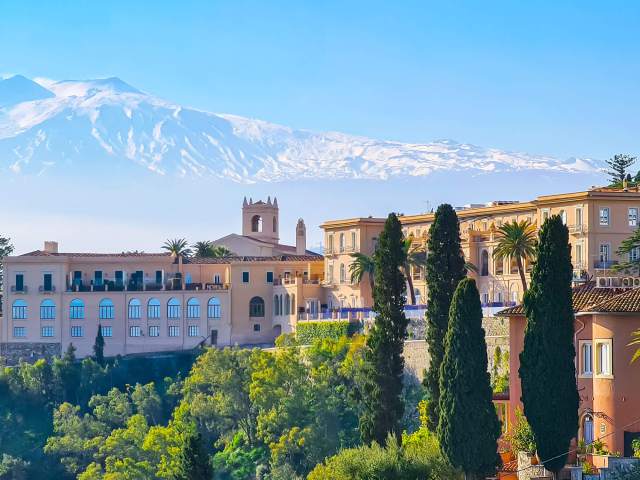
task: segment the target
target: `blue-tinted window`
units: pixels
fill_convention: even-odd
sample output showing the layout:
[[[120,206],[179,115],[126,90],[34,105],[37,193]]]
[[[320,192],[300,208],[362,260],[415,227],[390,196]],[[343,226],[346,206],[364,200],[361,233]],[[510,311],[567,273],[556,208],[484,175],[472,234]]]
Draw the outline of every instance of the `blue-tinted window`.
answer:
[[[266,271],[266,279],[267,283],[273,283],[274,275],[272,271],[268,271],[267,273]]]
[[[243,273],[242,271],[242,282],[245,283],[249,283],[249,273],[248,271],[244,271]]]

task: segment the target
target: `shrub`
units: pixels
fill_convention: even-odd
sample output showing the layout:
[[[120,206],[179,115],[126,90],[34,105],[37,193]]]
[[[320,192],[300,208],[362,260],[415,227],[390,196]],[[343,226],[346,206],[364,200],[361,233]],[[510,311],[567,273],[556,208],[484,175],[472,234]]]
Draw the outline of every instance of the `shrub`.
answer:
[[[301,322],[297,324],[296,334],[297,340],[300,345],[311,345],[315,340],[327,338],[334,339],[338,339],[344,336],[350,336],[357,332],[360,327],[360,323],[354,323],[347,321],[311,321],[307,322]]]
[[[320,464],[308,475],[307,480],[388,480],[445,479],[454,480],[462,478],[459,473],[448,464],[442,455],[436,438],[423,427],[414,434],[403,436],[403,443],[400,447],[394,438],[389,437],[386,447],[381,447],[375,442],[370,446],[365,446],[344,450]]]
[[[513,450],[517,452],[522,451],[533,455],[536,451],[536,444],[534,435],[532,429],[523,413],[520,409],[516,409],[516,419],[511,432],[508,436],[509,441]]]
[[[633,456],[640,458],[640,439],[636,439],[632,441]]]

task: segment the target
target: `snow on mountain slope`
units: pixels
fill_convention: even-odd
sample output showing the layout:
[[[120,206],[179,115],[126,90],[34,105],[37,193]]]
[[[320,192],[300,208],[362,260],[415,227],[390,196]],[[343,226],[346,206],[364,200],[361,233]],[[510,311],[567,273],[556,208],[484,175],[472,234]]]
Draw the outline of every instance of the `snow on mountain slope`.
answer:
[[[43,99],[30,96],[28,84],[14,96],[21,99],[20,103],[0,107],[0,171],[9,170],[15,173],[41,173],[49,169],[86,168],[116,164],[138,165],[158,174],[167,175],[226,178],[242,182],[279,181],[295,179],[344,178],[386,179],[391,177],[424,176],[436,171],[512,172],[517,171],[596,172],[597,166],[588,159],[557,160],[551,157],[509,152],[446,140],[415,144],[378,140],[334,132],[318,133],[290,128],[262,121],[226,114],[215,114],[183,107],[142,92],[117,78],[99,80],[54,82],[37,80],[53,95]]]

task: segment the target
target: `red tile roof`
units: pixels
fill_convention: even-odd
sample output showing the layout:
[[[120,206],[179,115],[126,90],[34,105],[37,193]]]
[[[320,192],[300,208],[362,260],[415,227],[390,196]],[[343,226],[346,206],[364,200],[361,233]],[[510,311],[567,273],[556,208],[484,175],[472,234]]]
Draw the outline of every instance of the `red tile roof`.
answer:
[[[590,282],[583,285],[573,288],[573,305],[574,313],[590,311],[590,307],[603,302],[621,294],[624,290],[612,288],[600,288],[596,287],[595,282]],[[501,316],[515,316],[524,315],[524,309],[522,304],[499,311],[496,315]]]
[[[601,302],[590,306],[583,311],[609,313],[636,313],[640,312],[640,287],[627,290]]]
[[[160,257],[167,257],[171,255],[169,252],[156,253],[134,252],[108,253],[80,252],[62,252],[58,253],[48,252],[41,250],[37,250],[20,255],[21,257],[28,256],[55,256],[82,257]]]
[[[267,256],[233,256],[212,258],[208,257],[194,257],[186,258],[183,260],[185,264],[224,264],[233,263],[256,262],[275,262],[298,261],[322,261],[323,257],[320,255],[315,254],[311,255],[289,255]]]

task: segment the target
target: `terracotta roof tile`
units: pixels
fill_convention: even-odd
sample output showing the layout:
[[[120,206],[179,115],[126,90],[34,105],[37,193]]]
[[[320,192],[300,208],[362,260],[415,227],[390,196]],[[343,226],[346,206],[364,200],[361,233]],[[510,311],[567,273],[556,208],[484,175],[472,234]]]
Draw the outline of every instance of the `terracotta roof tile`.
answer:
[[[595,282],[590,282],[583,285],[573,288],[573,307],[575,313],[581,312],[589,310],[592,306],[610,299],[621,293],[621,289],[601,288],[596,287]],[[499,311],[496,315],[501,316],[507,316],[524,315],[524,309],[522,304]]]
[[[171,254],[167,252],[157,253],[133,252],[109,253],[81,252],[66,252],[54,253],[41,250],[37,250],[20,255],[21,256],[52,256],[81,257],[94,257],[98,258],[103,257],[167,257]]]
[[[255,262],[274,262],[297,261],[322,261],[323,257],[317,254],[308,255],[289,255],[267,256],[233,256],[213,258],[196,257],[186,258],[184,259],[184,263],[197,264],[223,264],[232,263]]]
[[[637,288],[627,290],[622,293],[619,293],[611,298],[605,300],[590,306],[587,311],[594,312],[628,313],[635,313],[640,312],[640,289]]]

